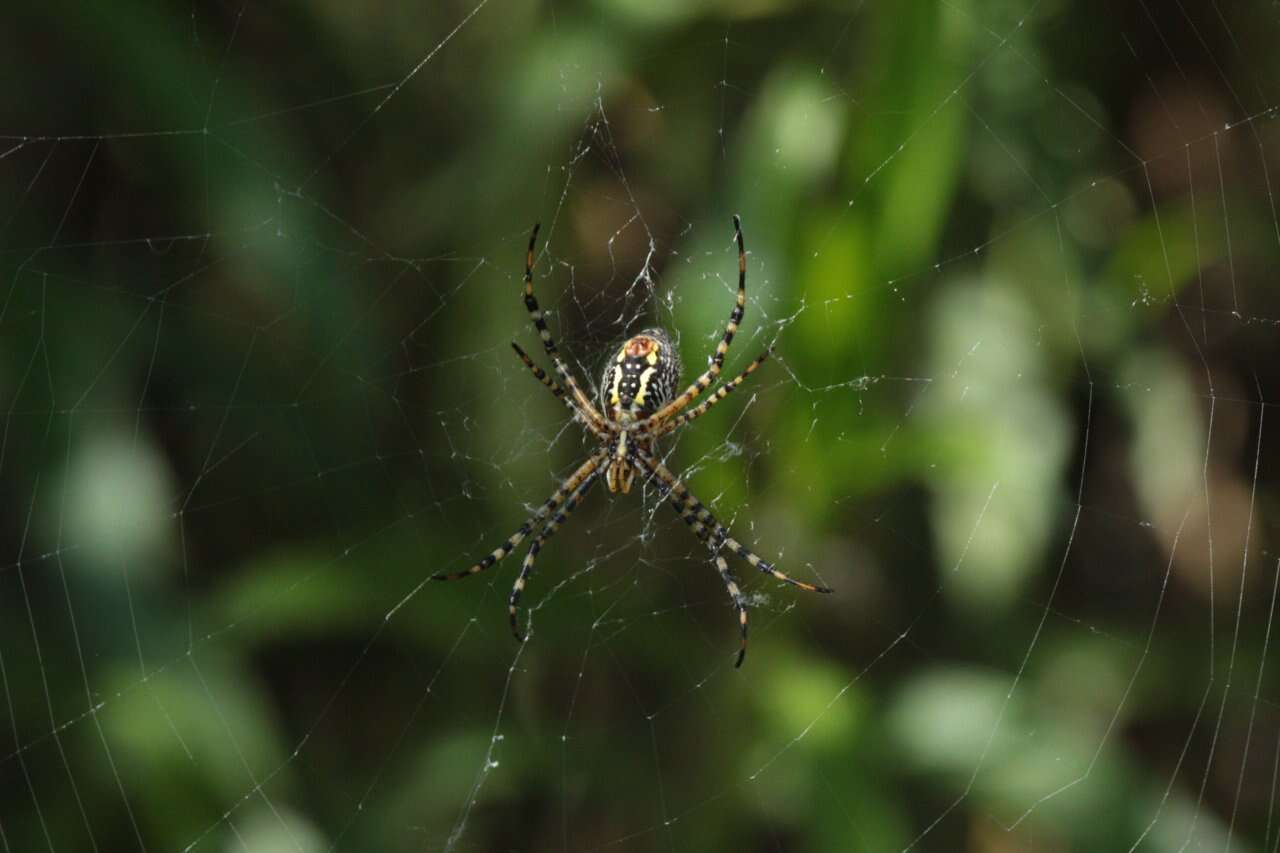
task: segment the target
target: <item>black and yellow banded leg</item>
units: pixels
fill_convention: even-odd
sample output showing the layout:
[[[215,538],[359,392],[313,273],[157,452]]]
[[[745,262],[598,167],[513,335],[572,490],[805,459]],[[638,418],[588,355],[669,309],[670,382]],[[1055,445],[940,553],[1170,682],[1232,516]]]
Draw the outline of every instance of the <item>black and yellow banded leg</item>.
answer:
[[[517,614],[520,598],[535,564],[537,556],[545,542],[551,538],[565,522],[598,478],[600,471],[592,471],[574,490],[558,513],[552,518],[534,540],[525,558],[509,597],[509,617],[512,633],[518,641],[523,642],[525,637],[519,630]]]
[[[736,583],[730,575],[727,563],[722,555],[716,554],[714,560],[717,568],[726,586],[738,612],[741,638],[740,643],[740,648],[735,661],[735,668],[741,667],[744,660],[747,647],[748,631],[748,617],[746,601]]]
[[[699,417],[734,390],[771,355],[772,350],[767,350],[754,360],[737,376],[717,389],[712,396],[687,412],[681,414],[662,425],[654,434],[660,436],[671,432],[689,422]]]
[[[605,420],[581,388],[561,358],[534,293],[533,286],[533,268],[535,245],[540,226],[536,223],[530,237],[527,253],[524,278],[524,302],[542,342],[547,355],[552,361],[557,375],[567,388],[573,400],[585,419],[596,432],[606,432]]]
[[[831,588],[803,582],[792,578],[780,571],[732,537],[728,529],[721,525],[711,512],[689,491],[669,469],[646,451],[636,448],[633,452],[642,465],[655,474],[667,487],[674,497],[670,502],[681,517],[701,539],[706,533],[710,545],[714,547],[723,546],[762,572],[778,580],[808,591],[823,593],[834,592]]]
[[[738,612],[741,636],[741,646],[735,662],[735,669],[742,665],[745,656],[747,644],[748,618],[746,598],[730,574],[728,565],[722,555],[716,552],[716,547],[710,540],[710,532],[705,525],[684,517],[684,501],[672,491],[668,490],[667,497],[672,507],[689,523],[696,536],[711,548],[716,566]]]
[[[468,577],[488,569],[509,555],[529,533],[572,494],[576,492],[588,478],[593,478],[598,472],[599,467],[606,457],[605,453],[598,453],[590,458],[567,478],[561,486],[500,546],[467,569],[459,572],[432,575],[432,580],[450,581]]]
[[[530,358],[516,342],[512,341],[511,346],[523,363],[543,385],[549,389],[557,399],[561,399],[567,405],[573,409],[571,402],[565,399],[566,392],[562,386],[549,376],[536,364]]]
[[[552,378],[528,356],[514,340],[510,345],[524,364],[542,384],[550,390],[575,416],[579,415],[579,410],[562,386]],[[585,416],[578,419],[594,434],[603,440],[609,434],[600,430]]]
[[[745,560],[756,569],[780,581],[807,591],[829,594],[834,589],[797,580],[779,570],[772,564],[761,558],[750,549],[731,536],[727,528],[720,524],[705,506],[685,489],[684,494],[679,496],[680,506],[673,501],[672,506],[686,523],[702,538],[707,537],[713,547],[722,546]]]
[[[744,315],[745,303],[745,281],[746,271],[745,252],[739,217],[735,215],[733,221],[738,249],[738,287],[735,305],[732,310],[722,339],[715,350],[707,370],[696,379],[684,392],[646,419],[647,424],[658,424],[681,410],[713,383],[721,371],[725,357]]]

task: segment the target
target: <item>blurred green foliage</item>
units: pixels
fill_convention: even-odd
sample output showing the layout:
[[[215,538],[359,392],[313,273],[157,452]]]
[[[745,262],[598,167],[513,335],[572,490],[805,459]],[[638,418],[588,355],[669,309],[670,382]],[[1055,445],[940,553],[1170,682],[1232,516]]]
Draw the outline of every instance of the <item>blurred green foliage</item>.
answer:
[[[1265,401],[1276,398],[1276,66],[1273,10],[1009,0],[891,4],[667,2],[217,5],[182,8],[129,0],[114,4],[51,3],[9,10],[0,37],[6,110],[0,126],[0,375],[5,557],[0,560],[0,850],[977,850],[1252,850],[1273,848],[1278,689],[1270,662],[1277,482]],[[653,322],[673,329],[692,374],[720,337],[735,283],[729,214],[741,213],[748,247],[748,311],[727,371],[773,344],[777,355],[740,390],[663,449],[690,485],[753,548],[797,577],[837,587],[833,598],[810,597],[736,569],[753,601],[751,653],[735,672],[735,616],[704,550],[650,489],[622,500],[597,491],[545,551],[525,602],[531,642],[512,643],[504,606],[519,554],[467,583],[426,584],[496,546],[588,451],[565,412],[510,355],[508,340],[536,344],[519,296],[523,244],[535,219],[544,223],[536,286],[571,364],[593,385],[610,346]]]

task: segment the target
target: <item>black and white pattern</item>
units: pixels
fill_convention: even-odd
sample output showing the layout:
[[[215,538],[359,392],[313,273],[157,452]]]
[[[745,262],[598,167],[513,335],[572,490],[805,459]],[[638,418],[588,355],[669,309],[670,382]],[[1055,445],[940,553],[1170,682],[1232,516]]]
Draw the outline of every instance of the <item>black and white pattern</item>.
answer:
[[[600,400],[602,407],[613,420],[618,420],[623,413],[637,420],[646,418],[668,403],[675,395],[682,371],[682,364],[678,353],[667,332],[660,328],[649,328],[628,339],[611,356],[605,367],[600,388]]]
[[[740,646],[734,666],[741,666],[746,652],[748,625],[747,600],[730,574],[721,550],[725,549],[777,580],[811,592],[830,593],[830,588],[794,580],[741,544],[655,455],[656,440],[704,414],[741,384],[771,353],[767,350],[693,409],[681,412],[717,379],[745,309],[745,253],[739,219],[733,217],[738,253],[738,287],[735,302],[722,338],[703,373],[676,397],[682,362],[668,332],[659,328],[647,329],[631,337],[612,352],[604,369],[600,390],[600,410],[589,400],[561,357],[533,292],[533,259],[538,227],[534,227],[526,256],[524,302],[545,349],[562,384],[542,371],[514,341],[513,350],[533,375],[572,411],[576,419],[601,442],[599,447],[505,543],[464,571],[434,575],[435,580],[453,580],[478,574],[502,560],[540,524],[541,528],[528,552],[508,600],[509,623],[516,640],[526,640],[518,621],[519,601],[543,544],[555,534],[603,472],[610,492],[629,493],[637,472],[660,483],[670,504],[706,546],[739,614]]]

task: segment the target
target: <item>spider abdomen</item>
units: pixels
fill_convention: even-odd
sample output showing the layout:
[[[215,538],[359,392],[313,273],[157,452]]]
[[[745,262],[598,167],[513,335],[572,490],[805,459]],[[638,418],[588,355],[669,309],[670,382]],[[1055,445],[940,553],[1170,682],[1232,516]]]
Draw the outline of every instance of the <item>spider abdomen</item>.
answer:
[[[638,419],[651,415],[674,397],[680,379],[681,367],[678,354],[665,330],[655,328],[646,330],[626,340],[611,358],[605,368],[600,390],[601,401],[608,417],[616,422],[627,417]]]

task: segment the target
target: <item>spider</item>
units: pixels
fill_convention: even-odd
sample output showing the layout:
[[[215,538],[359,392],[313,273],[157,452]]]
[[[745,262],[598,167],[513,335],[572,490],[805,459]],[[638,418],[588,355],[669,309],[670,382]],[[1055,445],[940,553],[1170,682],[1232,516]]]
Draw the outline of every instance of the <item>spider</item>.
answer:
[[[732,217],[738,252],[738,285],[736,299],[722,338],[711,358],[707,370],[677,396],[673,396],[680,380],[681,361],[669,335],[660,328],[647,329],[627,339],[606,364],[600,387],[600,409],[594,405],[563,361],[533,293],[534,255],[539,226],[535,225],[529,240],[523,281],[525,305],[560,381],[550,377],[513,341],[512,348],[523,363],[599,442],[599,446],[505,542],[463,572],[435,574],[432,579],[446,581],[477,575],[505,558],[539,525],[545,523],[529,548],[508,600],[509,621],[516,640],[525,641],[517,617],[519,601],[541,549],[563,524],[603,473],[610,492],[629,493],[637,471],[660,482],[673,509],[707,547],[738,612],[741,640],[734,667],[741,667],[747,647],[748,616],[746,599],[731,576],[721,549],[725,548],[765,574],[810,592],[830,593],[834,590],[792,579],[742,545],[654,454],[657,440],[701,416],[734,390],[771,355],[771,347],[750,363],[739,375],[718,387],[707,399],[685,412],[686,407],[716,380],[744,312],[746,267],[744,246],[739,217]]]

